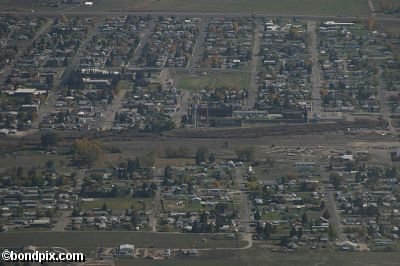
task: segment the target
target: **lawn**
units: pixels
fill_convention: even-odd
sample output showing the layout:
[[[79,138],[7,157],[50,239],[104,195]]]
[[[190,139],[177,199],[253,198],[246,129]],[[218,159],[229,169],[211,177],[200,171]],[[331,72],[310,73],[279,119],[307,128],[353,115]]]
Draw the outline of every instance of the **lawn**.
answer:
[[[262,214],[262,220],[273,221],[277,220],[281,220],[282,218],[282,214],[281,216],[280,212],[272,212],[268,213]]]
[[[133,208],[137,210],[142,209],[143,203],[138,202],[141,200],[145,203],[146,208],[152,207],[151,206],[152,199],[146,199],[124,198],[102,198],[100,199],[93,199],[93,201],[84,201],[83,204],[83,209],[86,210],[91,210],[95,208],[102,208],[103,204],[106,203],[108,209],[117,210],[121,210],[130,209],[132,205],[134,207]]]
[[[249,73],[245,72],[222,72],[218,73],[216,70],[217,73],[208,73],[207,75],[199,74],[188,74],[184,73],[178,74],[174,74],[174,78],[178,88],[188,90],[199,90],[207,88],[217,88],[221,87],[238,88],[249,88]]]

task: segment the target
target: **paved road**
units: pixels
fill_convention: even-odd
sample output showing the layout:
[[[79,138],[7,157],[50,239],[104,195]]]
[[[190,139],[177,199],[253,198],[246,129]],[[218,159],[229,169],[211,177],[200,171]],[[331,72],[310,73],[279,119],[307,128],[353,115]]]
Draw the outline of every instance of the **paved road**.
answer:
[[[17,53],[14,59],[14,63],[15,61],[16,63],[26,50],[27,48],[31,46],[33,42],[37,40],[41,35],[48,32],[54,20],[52,19],[48,19],[44,25],[39,29],[31,40],[19,48]],[[6,78],[11,72],[15,64],[11,64],[6,66],[0,74],[0,80],[4,82]]]
[[[157,217],[156,215],[162,211],[160,207],[161,201],[161,193],[160,184],[158,184],[157,187],[156,193],[155,193],[153,209],[150,215],[149,216],[149,222],[153,232],[156,232],[157,221]]]
[[[104,113],[105,122],[104,122],[103,126],[103,130],[108,130],[112,128],[114,123],[114,119],[117,112],[122,108],[123,100],[125,96],[126,92],[126,90],[122,90],[117,94],[115,94],[113,99],[112,104],[107,106],[107,110]]]
[[[257,64],[260,59],[259,53],[260,51],[260,32],[261,34],[263,28],[261,25],[257,25],[254,35],[254,42],[252,54],[251,70],[250,81],[250,86],[248,92],[248,96],[246,101],[248,108],[254,108],[257,98],[258,91],[257,70]]]
[[[46,115],[53,110],[54,110],[54,106],[57,100],[58,96],[57,96],[60,85],[65,85],[68,81],[70,76],[74,70],[78,67],[80,58],[79,54],[86,48],[87,44],[97,32],[98,24],[101,22],[98,22],[94,28],[90,30],[90,32],[82,42],[80,46],[72,59],[67,66],[55,80],[54,85],[54,90],[50,91],[44,104],[41,105],[39,109],[37,118],[32,125],[32,130],[25,132],[28,134],[34,133],[39,128],[39,124],[45,116]],[[39,36],[45,32],[44,30],[36,35]]]
[[[380,68],[378,72],[379,81],[378,88],[379,97],[381,109],[381,113],[384,119],[388,122],[389,126],[389,132],[393,134],[397,133],[396,132],[396,128],[393,126],[391,118],[391,114],[388,103],[387,98],[385,91],[385,86],[384,82],[382,78],[382,69]]]
[[[191,68],[194,66],[199,65],[202,59],[205,41],[207,34],[207,27],[209,20],[207,19],[202,19],[199,26],[199,33],[193,50],[192,57],[191,57],[189,62],[188,63],[187,68]]]
[[[308,25],[308,31],[310,38],[310,42],[309,47],[311,55],[312,63],[313,63],[312,70],[312,78],[313,84],[312,99],[313,113],[319,115],[317,116],[321,117],[320,85],[321,85],[320,76],[320,67],[318,61],[318,52],[317,43],[316,28],[316,24],[313,20],[313,22],[309,21],[307,25]]]
[[[334,228],[336,233],[337,238],[339,241],[343,241],[347,240],[343,232],[343,229],[340,217],[337,209],[333,191],[328,191],[326,190],[325,192],[327,200],[326,207],[327,208],[330,215],[330,219],[329,219],[331,224]]]
[[[142,53],[144,47],[147,41],[151,34],[152,33],[154,32],[155,24],[154,22],[150,22],[149,25],[149,26],[146,30],[140,37],[140,41],[138,46],[136,49],[133,57],[127,65],[131,68],[139,67],[138,64],[138,60]]]
[[[180,128],[181,126],[182,117],[187,114],[188,106],[189,106],[189,102],[191,98],[190,93],[186,91],[182,91],[182,92],[179,99],[174,113],[173,116],[175,122],[176,128]]]
[[[372,0],[368,0],[368,2],[369,8],[371,12],[373,17],[376,17],[376,10],[374,4]]]
[[[57,220],[57,222],[53,228],[52,227],[51,231],[60,232],[65,231],[65,227],[69,224],[71,224],[71,217],[72,211],[60,211],[61,215]]]
[[[80,54],[86,49],[87,45],[92,38],[98,33],[98,27],[101,22],[103,21],[99,20],[92,29],[89,30],[89,32],[86,37],[82,42],[80,46],[74,56],[65,69],[63,74],[61,78],[60,84],[64,85],[67,84],[70,77],[73,71],[79,66],[80,60]]]
[[[5,48],[7,45],[9,41],[15,30],[15,27],[13,27],[8,35],[5,40],[1,47],[1,48]]]

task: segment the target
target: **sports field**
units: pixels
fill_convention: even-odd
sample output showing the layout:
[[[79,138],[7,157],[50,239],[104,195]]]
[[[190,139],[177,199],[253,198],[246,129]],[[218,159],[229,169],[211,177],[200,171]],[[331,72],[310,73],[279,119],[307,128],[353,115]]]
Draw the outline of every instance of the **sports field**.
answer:
[[[177,88],[181,89],[190,90],[200,90],[210,88],[210,89],[223,87],[232,88],[243,89],[247,89],[249,85],[250,77],[249,72],[215,72],[217,73],[191,74],[186,73],[182,74],[173,74],[172,76],[176,83]]]

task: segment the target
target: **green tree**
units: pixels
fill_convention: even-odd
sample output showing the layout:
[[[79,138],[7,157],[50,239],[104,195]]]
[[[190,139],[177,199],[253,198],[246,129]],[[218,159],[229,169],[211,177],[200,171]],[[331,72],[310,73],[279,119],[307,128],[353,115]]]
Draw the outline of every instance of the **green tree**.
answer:
[[[344,177],[336,173],[331,173],[329,177],[330,181],[336,190],[338,190],[344,181]]]
[[[140,158],[140,164],[144,169],[148,169],[154,166],[156,159],[156,153],[153,151],[150,152]]]
[[[164,177],[168,179],[171,179],[172,177],[173,171],[171,166],[167,165],[166,167],[165,165],[164,173]]]
[[[306,212],[304,212],[302,216],[302,224],[305,225],[308,223],[308,217]]]
[[[265,239],[270,239],[272,232],[272,227],[271,223],[267,222],[264,228],[264,233]]]
[[[235,150],[235,152],[238,158],[238,160],[243,161],[249,162],[254,161],[255,157],[255,150],[254,146],[243,146],[245,147],[241,147]]]
[[[328,210],[326,208],[322,215],[324,217],[322,218],[329,219],[330,219],[330,215]]]
[[[336,238],[336,232],[332,225],[329,225],[328,231],[328,235],[331,241],[335,240]]]
[[[203,162],[206,162],[208,153],[208,151],[207,147],[203,146],[201,147],[199,147],[196,153],[196,158],[195,156],[196,164],[198,165]]]
[[[280,241],[280,245],[282,246],[286,246],[288,245],[290,241],[289,242],[289,237],[287,236],[282,236]]]
[[[53,160],[48,160],[46,163],[46,170],[49,172],[54,172],[55,170],[55,164]]]
[[[290,232],[290,236],[292,237],[297,236],[297,231],[295,227],[293,226]]]
[[[56,145],[59,139],[58,135],[54,132],[48,132],[41,135],[41,145],[46,148],[52,146]]]
[[[213,153],[210,153],[209,157],[209,161],[210,163],[214,163],[215,161],[215,157]]]
[[[75,141],[72,147],[73,155],[75,161],[86,164],[90,166],[100,158],[103,152],[101,143],[99,141],[95,140],[90,140],[86,138],[76,140]]]

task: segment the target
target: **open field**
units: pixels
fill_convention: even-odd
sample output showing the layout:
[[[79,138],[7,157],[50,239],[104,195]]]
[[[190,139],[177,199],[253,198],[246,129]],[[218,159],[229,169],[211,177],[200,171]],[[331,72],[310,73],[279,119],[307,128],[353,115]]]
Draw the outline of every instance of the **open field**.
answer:
[[[240,265],[286,265],[290,266],[305,265],[322,265],[333,266],[340,265],[344,266],[385,265],[397,265],[399,257],[399,253],[368,253],[340,252],[324,251],[288,253],[273,253],[264,248],[257,248],[238,251],[211,251],[197,258],[191,257],[192,258],[182,257],[171,260],[158,261],[152,260],[140,260],[135,261],[135,265],[161,265],[165,266],[174,265],[189,265],[195,266],[208,265],[206,266],[229,265],[233,266]],[[132,265],[132,260],[118,260],[116,265]]]
[[[233,72],[235,73],[220,72],[216,71],[216,72],[205,75],[199,74],[188,74],[184,73],[180,74],[171,74],[176,83],[177,88],[181,89],[190,90],[199,90],[207,88],[216,88],[225,87],[242,89],[243,88],[248,88],[249,84],[249,73],[245,72]]]
[[[117,210],[124,210],[129,209],[132,205],[136,210],[141,209],[141,208],[143,204],[140,199],[128,198],[96,198],[98,199],[93,199],[93,201],[85,201],[83,204],[83,209],[86,210],[90,210],[96,208],[102,208],[102,207],[104,203],[107,205],[108,209]],[[141,199],[143,200],[145,205],[150,206],[151,202],[151,199]]]
[[[279,1],[271,0],[222,0],[218,1],[206,0],[199,1],[191,0],[117,0],[113,1],[105,0],[97,0],[92,8],[84,7],[79,7],[71,9],[71,11],[152,11],[168,11],[189,12],[193,11],[202,12],[262,12],[274,14],[333,15],[369,15],[368,1],[363,0],[302,0],[301,5],[299,5],[297,0],[283,0]],[[2,0],[0,3],[1,10],[13,10],[28,11],[32,9],[38,10],[50,10],[36,3],[40,1],[25,1],[19,0],[15,1],[7,0]]]
[[[223,248],[236,247],[236,240],[213,240],[210,238],[211,234],[188,234],[176,233],[178,234],[164,233],[134,232],[106,232],[29,232],[7,233],[2,233],[0,240],[0,247],[18,247],[32,245],[43,247],[49,247],[60,246],[72,250],[93,251],[97,247],[117,247],[118,245],[128,243],[133,244],[138,247],[173,248]],[[241,242],[239,246],[245,246],[247,242]],[[202,242],[204,238],[208,242]]]
[[[257,152],[256,156],[261,159],[269,157],[277,160],[273,168],[269,167],[268,174],[273,175],[278,171],[282,171],[283,167],[279,160],[288,159],[287,151],[277,156],[277,154],[271,155],[272,145],[278,145],[284,147],[314,146],[321,145],[328,146],[333,146],[337,148],[352,147],[366,148],[368,146],[375,146],[384,145],[389,146],[398,145],[398,140],[397,136],[360,135],[326,134],[294,135],[284,136],[266,134],[257,138],[242,138],[234,137],[227,139],[222,134],[218,134],[222,129],[217,130],[210,130],[210,133],[214,132],[215,137],[203,139],[189,136],[180,138],[156,136],[148,137],[136,137],[130,134],[113,137],[107,137],[105,136],[100,139],[103,143],[108,143],[112,142],[112,146],[121,150],[121,153],[107,153],[101,161],[105,161],[102,165],[118,160],[119,157],[126,158],[133,158],[142,154],[153,150],[158,153],[157,166],[162,167],[167,164],[183,166],[187,163],[193,163],[195,153],[198,147],[202,146],[206,146],[210,152],[213,152],[218,159],[231,159],[236,157],[234,149],[240,146],[253,145],[257,147]],[[17,166],[22,162],[25,167],[30,167],[39,165],[43,166],[50,158],[56,162],[56,167],[59,167],[59,162],[62,161],[66,164],[71,160],[70,156],[60,155],[54,155],[50,156],[40,154],[39,151],[30,151],[31,146],[25,146],[20,139],[0,139],[0,146],[5,154],[10,149],[19,152],[17,158],[12,156],[6,159],[0,160],[0,168],[5,168]],[[188,147],[188,153],[192,158],[188,159],[183,159],[179,158],[169,159],[164,157],[164,150],[168,147],[180,147],[182,146]],[[376,161],[387,161],[389,157],[389,150],[373,150],[377,155]],[[254,169],[263,175],[265,167]],[[297,158],[290,157],[290,159],[297,160],[304,160],[308,158]],[[291,172],[294,170],[288,167],[284,172]],[[227,141],[229,147],[224,147]]]

